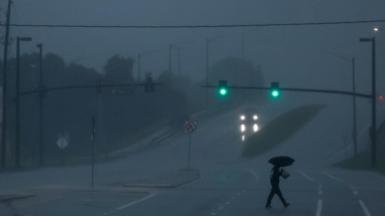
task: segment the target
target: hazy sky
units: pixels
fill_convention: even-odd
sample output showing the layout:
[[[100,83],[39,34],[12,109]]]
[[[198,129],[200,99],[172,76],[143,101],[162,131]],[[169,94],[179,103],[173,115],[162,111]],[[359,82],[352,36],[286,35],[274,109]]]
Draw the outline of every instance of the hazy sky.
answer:
[[[352,25],[348,26],[297,27],[230,29],[174,30],[137,30],[133,29],[113,30],[88,29],[84,30],[56,29],[31,29],[13,30],[13,34],[28,35],[32,36],[36,42],[43,42],[47,51],[58,53],[63,56],[67,62],[78,62],[100,70],[108,57],[115,54],[135,57],[137,53],[149,50],[157,51],[143,55],[143,67],[145,71],[158,72],[167,69],[167,48],[170,43],[182,44],[182,71],[199,78],[203,76],[204,66],[204,41],[206,37],[223,36],[210,45],[212,63],[225,56],[241,56],[241,34],[245,34],[245,56],[256,64],[260,64],[268,80],[273,79],[280,79],[293,84],[298,81],[305,85],[329,85],[337,88],[342,84],[348,88],[350,84],[350,63],[335,56],[341,56],[345,58],[358,57],[358,70],[365,71],[359,74],[364,90],[369,80],[369,49],[367,45],[357,43],[359,37],[372,35],[372,25]],[[195,24],[222,24],[311,21],[323,21],[380,18],[385,18],[385,1],[380,0],[230,0],[73,0],[15,0],[13,11],[13,23],[75,24],[168,25]],[[385,34],[381,31],[378,35],[380,58],[385,58],[384,48]],[[24,45],[26,51],[34,49],[32,45]],[[385,65],[379,61],[379,67],[382,71]],[[332,75],[340,79],[329,79]]]

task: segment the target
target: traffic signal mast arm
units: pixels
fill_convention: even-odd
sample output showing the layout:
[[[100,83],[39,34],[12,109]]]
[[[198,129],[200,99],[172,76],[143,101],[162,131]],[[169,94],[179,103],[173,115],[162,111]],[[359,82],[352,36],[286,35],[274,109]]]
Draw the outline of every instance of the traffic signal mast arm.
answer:
[[[39,88],[31,90],[23,91],[21,93],[22,96],[27,95],[29,95],[39,93],[42,91],[49,92],[66,90],[79,89],[89,89],[106,88],[110,88],[127,87],[140,86],[144,86],[146,85],[145,81],[144,83],[128,83],[108,84],[104,84],[106,83],[98,84],[78,85],[59,86],[55,87],[50,87],[42,89],[39,89]],[[154,82],[153,85],[161,85],[161,83],[158,83]]]
[[[356,93],[347,91],[339,90],[321,89],[301,88],[284,88],[280,87],[279,90],[284,91],[298,92],[313,93],[333,94],[340,95],[353,96],[365,98],[372,98],[372,94]],[[232,86],[227,86],[228,89],[235,90],[258,90],[271,91],[271,87],[257,86],[238,86],[234,85]],[[202,87],[207,88],[211,88],[215,89],[219,87],[216,85],[202,85]]]

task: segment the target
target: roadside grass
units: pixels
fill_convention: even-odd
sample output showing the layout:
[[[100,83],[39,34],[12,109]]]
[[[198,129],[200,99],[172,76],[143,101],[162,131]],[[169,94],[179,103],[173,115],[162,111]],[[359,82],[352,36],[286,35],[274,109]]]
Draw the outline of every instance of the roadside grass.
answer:
[[[369,149],[369,145],[370,147],[371,143],[367,142],[368,149],[364,151],[358,153],[356,157],[352,157],[341,161],[336,163],[334,166],[353,170],[368,170],[377,171],[385,175],[385,145],[384,147],[385,139],[385,122],[383,122],[381,126],[378,128],[377,135],[377,164],[376,168],[372,168],[371,165],[371,155]]]
[[[246,142],[242,151],[242,157],[247,158],[251,158],[257,156],[274,148],[289,139],[300,130],[318,114],[326,105],[315,104],[313,105],[308,105],[295,108],[285,113],[280,115],[266,125],[257,133],[248,138]]]

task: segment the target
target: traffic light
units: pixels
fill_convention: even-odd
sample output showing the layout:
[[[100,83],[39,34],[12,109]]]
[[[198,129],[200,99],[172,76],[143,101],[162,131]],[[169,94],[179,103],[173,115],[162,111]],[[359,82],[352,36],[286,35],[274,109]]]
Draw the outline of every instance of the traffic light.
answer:
[[[280,97],[281,95],[281,90],[279,86],[279,82],[273,82],[271,83],[270,92],[270,96],[274,99],[276,99]]]
[[[219,96],[224,97],[228,95],[229,94],[229,90],[228,85],[226,80],[220,80],[218,84],[218,87],[217,91],[219,92],[217,92]]]

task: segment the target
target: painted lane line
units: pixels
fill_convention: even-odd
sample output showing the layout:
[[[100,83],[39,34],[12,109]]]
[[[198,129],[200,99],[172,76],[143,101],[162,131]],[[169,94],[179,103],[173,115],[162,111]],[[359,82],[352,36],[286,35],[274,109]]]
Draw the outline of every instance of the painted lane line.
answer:
[[[311,177],[304,172],[300,170],[297,170],[297,174],[298,173],[306,179],[311,182],[315,182],[314,178]]]
[[[323,172],[324,175],[338,182],[342,183],[345,181],[343,180],[342,179],[330,174],[326,172]]]
[[[118,207],[114,209],[113,210],[106,213],[104,213],[104,215],[108,215],[125,209],[134,205],[138,204],[147,200],[157,195],[156,193],[151,193],[153,194],[150,194],[140,199],[136,200],[135,200],[124,205]]]
[[[365,215],[366,216],[371,216],[371,214],[369,210],[365,204],[362,200],[360,200],[358,201]]]
[[[319,199],[317,203],[316,216],[321,216],[322,213],[323,203],[322,199]]]

